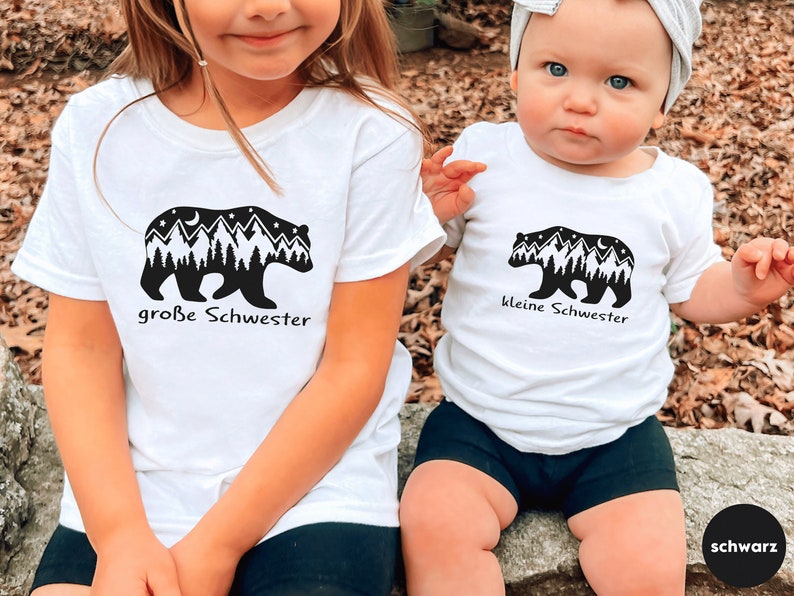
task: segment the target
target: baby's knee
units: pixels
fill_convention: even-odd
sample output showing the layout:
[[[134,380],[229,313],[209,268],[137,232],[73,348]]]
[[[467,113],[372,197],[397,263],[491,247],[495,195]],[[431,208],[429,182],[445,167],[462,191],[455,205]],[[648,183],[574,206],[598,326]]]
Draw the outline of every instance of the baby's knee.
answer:
[[[438,527],[450,522],[442,515],[445,503],[449,500],[449,496],[438,483],[420,473],[414,473],[409,478],[400,499],[399,512],[401,531],[405,535],[412,536],[418,533],[422,534],[427,533],[433,534],[442,528]]]
[[[445,543],[451,548],[467,548],[473,545],[479,549],[492,549],[498,542],[501,530],[508,525],[516,513],[516,504],[511,494],[494,480],[478,470],[456,462],[442,461],[432,461],[419,466],[408,479],[400,503],[400,520],[404,543]]]
[[[625,534],[617,539],[610,539],[608,528],[600,538],[594,535],[584,540],[580,546],[580,564],[589,583],[599,595],[618,594],[636,594],[666,596],[680,595],[684,593],[686,577],[686,541],[684,533],[675,528],[653,534],[638,527],[634,539]]]

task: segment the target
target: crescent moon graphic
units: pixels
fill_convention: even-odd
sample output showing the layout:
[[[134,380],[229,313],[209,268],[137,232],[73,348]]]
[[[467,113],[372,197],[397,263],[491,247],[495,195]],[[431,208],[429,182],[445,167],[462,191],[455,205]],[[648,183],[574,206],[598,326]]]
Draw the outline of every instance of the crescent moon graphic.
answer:
[[[604,245],[603,246],[602,240],[600,237],[597,242],[597,247],[602,249],[606,249],[608,247]]]
[[[197,224],[199,221],[199,215],[197,211],[194,212],[194,217],[190,220],[185,222],[187,226],[188,225],[192,225],[190,226]]]

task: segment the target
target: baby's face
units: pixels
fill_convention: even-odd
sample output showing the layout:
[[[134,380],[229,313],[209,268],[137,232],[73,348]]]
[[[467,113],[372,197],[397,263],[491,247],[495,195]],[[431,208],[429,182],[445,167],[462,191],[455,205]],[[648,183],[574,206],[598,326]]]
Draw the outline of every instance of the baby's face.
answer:
[[[651,128],[659,128],[665,119],[662,108],[670,78],[672,45],[665,30],[646,0],[564,0],[555,16],[533,13],[523,37],[517,68],[511,79],[511,86],[517,92],[518,120],[528,143],[538,155],[551,163],[572,171],[593,175],[625,177],[645,168],[638,149]]]

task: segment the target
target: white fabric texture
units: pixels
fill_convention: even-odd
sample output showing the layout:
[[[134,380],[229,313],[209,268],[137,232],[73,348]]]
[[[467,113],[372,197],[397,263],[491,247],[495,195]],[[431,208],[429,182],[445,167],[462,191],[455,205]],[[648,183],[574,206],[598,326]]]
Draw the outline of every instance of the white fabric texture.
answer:
[[[692,74],[692,47],[701,33],[702,23],[700,8],[702,0],[647,0],[667,32],[673,44],[673,51],[670,81],[663,111],[668,112],[680,94]],[[563,0],[515,0],[511,23],[510,56],[512,69],[516,69],[522,37],[533,11],[548,15],[555,14]]]
[[[149,521],[166,546],[178,541],[223,493],[288,404],[313,375],[322,355],[333,284],[370,279],[390,272],[410,260],[421,263],[442,245],[444,235],[420,186],[421,138],[410,126],[335,89],[305,89],[283,110],[244,131],[273,171],[284,193],[277,197],[243,157],[226,132],[196,128],[173,114],[154,96],[129,108],[111,125],[99,152],[97,173],[103,194],[118,217],[98,197],[91,166],[101,130],[123,106],[152,91],[149,83],[114,77],[72,97],[54,128],[49,179],[13,268],[16,274],[52,292],[75,298],[108,302],[122,342],[131,451]],[[269,536],[311,522],[335,521],[397,526],[396,450],[400,437],[399,414],[411,377],[411,358],[398,341],[381,403],[346,454],[312,491],[278,521]],[[73,529],[84,530],[77,506],[67,481],[60,522]]]
[[[446,333],[436,348],[434,364],[446,397],[492,429],[502,439],[521,451],[558,455],[612,441],[656,411],[664,404],[673,369],[666,347],[670,330],[669,303],[686,301],[702,271],[722,259],[712,229],[713,192],[708,177],[692,165],[653,148],[644,149],[657,155],[652,168],[623,180],[570,173],[541,159],[528,147],[518,123],[478,123],[467,128],[456,143],[452,158],[486,162],[488,169],[470,182],[477,196],[471,209],[447,225],[448,245],[458,247],[441,314]]]

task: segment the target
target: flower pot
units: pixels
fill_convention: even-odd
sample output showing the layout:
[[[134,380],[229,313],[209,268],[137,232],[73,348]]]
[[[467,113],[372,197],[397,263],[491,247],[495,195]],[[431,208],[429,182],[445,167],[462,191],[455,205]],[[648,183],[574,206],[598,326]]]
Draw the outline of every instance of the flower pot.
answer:
[[[391,6],[389,10],[390,19],[397,41],[398,50],[402,53],[414,52],[432,47],[434,43],[435,11],[433,7],[421,6]]]

